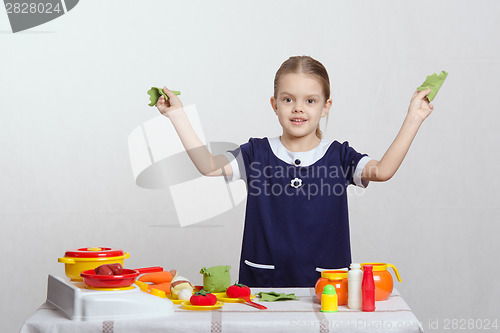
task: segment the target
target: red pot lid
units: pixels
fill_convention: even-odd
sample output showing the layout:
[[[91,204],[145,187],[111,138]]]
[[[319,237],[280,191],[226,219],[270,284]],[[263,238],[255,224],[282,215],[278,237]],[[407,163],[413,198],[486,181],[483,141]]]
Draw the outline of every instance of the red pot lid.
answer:
[[[123,250],[106,247],[91,247],[87,248],[81,248],[67,251],[64,256],[67,257],[90,258],[101,258],[110,257],[123,256],[124,254]]]

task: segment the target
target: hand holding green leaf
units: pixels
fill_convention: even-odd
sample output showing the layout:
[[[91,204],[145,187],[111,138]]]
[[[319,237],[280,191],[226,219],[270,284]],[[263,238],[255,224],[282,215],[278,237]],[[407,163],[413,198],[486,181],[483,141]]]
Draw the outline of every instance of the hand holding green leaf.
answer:
[[[417,88],[417,91],[423,91],[429,88],[431,89],[431,91],[427,96],[427,97],[430,103],[434,98],[447,77],[448,73],[444,71],[442,71],[439,75],[435,73],[431,74],[433,75],[428,75],[426,79],[422,85]]]
[[[425,120],[429,116],[433,109],[433,105],[429,102],[426,96],[431,92],[430,88],[420,91],[416,90],[411,99],[408,111],[408,115],[412,118],[421,121]]]
[[[164,95],[165,101],[168,100],[168,96],[167,95],[161,88],[153,87],[147,92],[149,94],[150,98],[150,104],[147,105],[151,106],[155,106],[157,104],[158,100],[162,95],[163,97]],[[171,91],[176,95],[180,95],[180,91]]]
[[[150,96],[151,103],[148,105],[152,106],[156,105],[161,114],[165,116],[170,118],[174,111],[183,108],[183,104],[181,100],[176,96],[180,94],[180,91],[172,91],[163,86],[163,89],[153,87],[147,92]]]

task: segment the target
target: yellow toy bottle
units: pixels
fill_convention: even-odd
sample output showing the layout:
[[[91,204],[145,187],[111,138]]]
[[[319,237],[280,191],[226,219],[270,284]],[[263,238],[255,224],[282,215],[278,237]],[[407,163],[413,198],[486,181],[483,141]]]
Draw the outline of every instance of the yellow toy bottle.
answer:
[[[326,285],[323,290],[323,292],[321,296],[321,312],[338,312],[338,304],[336,291],[334,286],[332,285]]]

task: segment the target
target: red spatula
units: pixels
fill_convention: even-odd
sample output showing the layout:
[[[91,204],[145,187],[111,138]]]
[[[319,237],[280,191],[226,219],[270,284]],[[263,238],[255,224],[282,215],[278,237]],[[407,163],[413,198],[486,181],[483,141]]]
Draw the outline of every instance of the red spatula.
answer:
[[[243,296],[239,298],[246,300],[246,304],[247,304],[253,307],[257,308],[261,310],[265,310],[268,308],[264,306],[254,302],[250,300],[250,296]]]

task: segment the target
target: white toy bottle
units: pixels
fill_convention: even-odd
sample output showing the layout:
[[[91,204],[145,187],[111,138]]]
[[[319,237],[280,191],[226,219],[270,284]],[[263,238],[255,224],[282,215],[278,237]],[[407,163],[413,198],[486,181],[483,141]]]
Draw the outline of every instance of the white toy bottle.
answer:
[[[361,288],[363,276],[363,272],[361,270],[361,265],[358,263],[352,263],[348,272],[348,308],[356,310],[362,310],[362,292]]]

